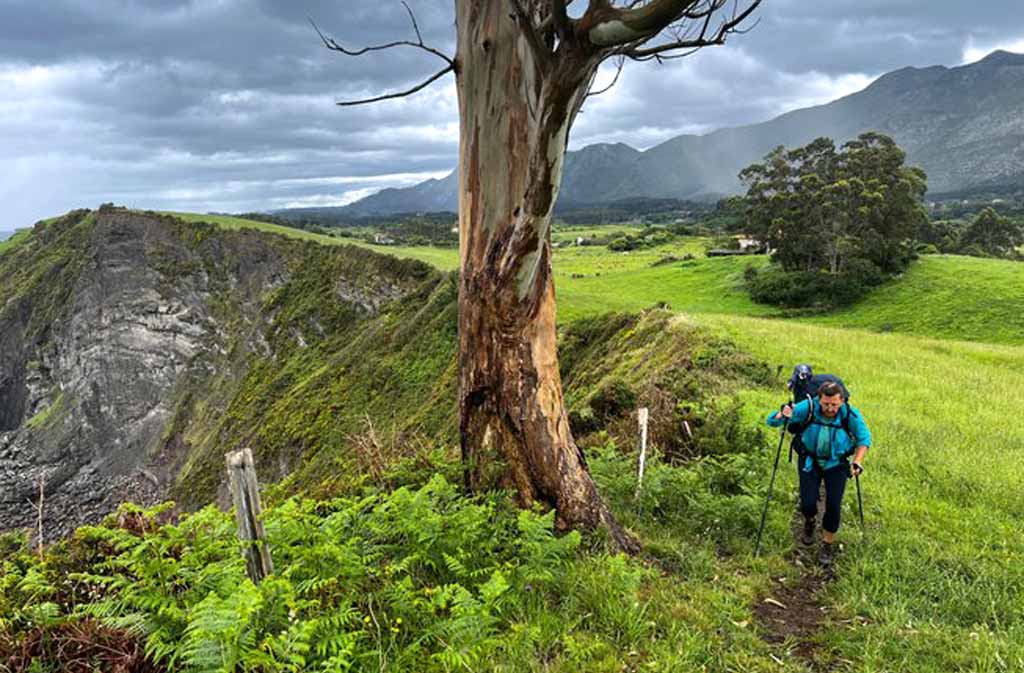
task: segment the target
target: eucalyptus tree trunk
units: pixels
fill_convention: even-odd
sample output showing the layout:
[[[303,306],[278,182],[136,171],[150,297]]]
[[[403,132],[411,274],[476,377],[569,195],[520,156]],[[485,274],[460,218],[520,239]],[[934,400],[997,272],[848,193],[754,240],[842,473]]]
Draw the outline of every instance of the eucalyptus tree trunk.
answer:
[[[467,486],[475,491],[498,486],[514,488],[524,506],[538,501],[555,508],[559,527],[606,528],[619,546],[632,551],[637,546],[611,515],[596,490],[583,455],[572,437],[565,409],[556,348],[556,304],[551,269],[550,221],[559,188],[568,132],[600,60],[583,50],[544,61],[511,15],[509,0],[457,0],[457,74],[460,114],[459,211],[461,274],[459,305],[460,431]]]

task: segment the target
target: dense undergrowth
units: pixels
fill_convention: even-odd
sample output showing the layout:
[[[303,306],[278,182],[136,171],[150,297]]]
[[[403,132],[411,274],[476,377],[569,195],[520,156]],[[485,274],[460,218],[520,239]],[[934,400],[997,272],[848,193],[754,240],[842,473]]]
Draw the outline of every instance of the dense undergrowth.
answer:
[[[175,523],[162,523],[166,507],[145,511],[126,506],[102,526],[86,527],[38,557],[23,538],[3,538],[0,596],[0,670],[68,671],[61,634],[74,631],[86,660],[113,649],[136,653],[135,642],[161,670],[212,671],[444,671],[467,670],[528,671],[729,669],[778,670],[750,627],[749,598],[756,578],[726,573],[729,551],[741,550],[758,513],[756,449],[675,467],[653,460],[640,498],[634,498],[633,462],[610,444],[592,454],[592,468],[616,511],[647,540],[649,557],[634,559],[608,552],[600,536],[555,535],[552,512],[518,510],[504,492],[467,498],[452,484],[454,464],[392,465],[393,476],[405,473],[426,483],[387,490],[364,485],[360,492],[327,500],[290,498],[267,510],[265,521],[276,573],[257,586],[246,578],[232,517],[210,506]],[[95,634],[117,634],[116,644]],[[688,591],[677,591],[684,577]]]

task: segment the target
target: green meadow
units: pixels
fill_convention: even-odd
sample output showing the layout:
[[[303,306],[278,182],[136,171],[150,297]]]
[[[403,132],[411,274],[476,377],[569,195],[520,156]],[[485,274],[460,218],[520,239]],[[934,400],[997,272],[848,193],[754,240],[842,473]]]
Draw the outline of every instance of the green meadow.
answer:
[[[982,341],[996,343],[1024,343],[1024,264],[1013,261],[950,255],[927,255],[914,262],[904,277],[876,290],[852,307],[811,319],[816,324],[898,332],[953,339]]]
[[[740,346],[784,370],[803,360],[844,376],[876,437],[864,479],[867,530],[863,540],[856,526],[853,491],[846,500],[841,577],[824,591],[828,617],[814,641],[839,670],[880,671],[1024,671],[1024,536],[1019,535],[1024,503],[1024,424],[1014,419],[1022,412],[1020,380],[1024,372],[1024,265],[1014,262],[944,255],[922,256],[903,277],[878,289],[853,306],[829,314],[791,319],[767,318],[777,310],[753,303],[742,289],[742,272],[747,264],[764,264],[760,258],[702,258],[703,239],[624,253],[597,246],[559,247],[553,257],[561,323],[609,311],[637,311],[660,302],[735,340]],[[796,488],[794,469],[785,464],[767,535],[776,541],[769,560],[739,562],[759,579],[745,585],[750,605],[766,597],[764,569],[786,552],[787,528]],[[775,408],[784,394],[758,388],[742,395],[752,424],[761,422],[759,411]],[[690,253],[699,258],[653,266],[658,260]],[[772,455],[764,455],[760,466],[766,479]],[[426,260],[422,250],[393,251]],[[453,269],[454,255],[439,267]],[[705,592],[698,581],[689,591]]]
[[[249,228],[297,239],[311,241],[327,245],[353,245],[400,257],[420,260],[443,270],[453,270],[459,266],[458,250],[451,248],[438,248],[426,246],[409,247],[376,245],[357,239],[334,237],[285,226],[222,215],[212,215],[192,213],[168,212],[188,222],[208,222],[230,230]]]

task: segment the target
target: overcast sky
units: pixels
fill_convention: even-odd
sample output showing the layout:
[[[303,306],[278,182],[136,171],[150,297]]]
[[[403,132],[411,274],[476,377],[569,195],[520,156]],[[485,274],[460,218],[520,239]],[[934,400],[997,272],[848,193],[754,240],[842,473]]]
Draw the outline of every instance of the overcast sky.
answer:
[[[0,230],[9,230],[76,207],[93,207],[108,201],[135,207],[228,212],[346,203],[386,186],[403,186],[446,174],[456,165],[458,135],[457,105],[451,75],[413,97],[360,108],[337,108],[333,102],[407,87],[434,72],[442,62],[411,48],[352,59],[324,50],[305,17],[343,44],[356,46],[413,36],[399,0],[101,0],[0,0]],[[573,130],[571,148],[597,142],[623,142],[644,149],[674,136],[763,121],[790,109],[822,103],[863,88],[880,74],[905,66],[956,65],[977,60],[997,47],[1024,53],[1024,17],[1019,0],[932,0],[765,0],[754,31],[732,37],[729,43],[665,65],[628,63],[617,87],[590,102]],[[426,42],[451,54],[454,50],[452,0],[410,0]]]

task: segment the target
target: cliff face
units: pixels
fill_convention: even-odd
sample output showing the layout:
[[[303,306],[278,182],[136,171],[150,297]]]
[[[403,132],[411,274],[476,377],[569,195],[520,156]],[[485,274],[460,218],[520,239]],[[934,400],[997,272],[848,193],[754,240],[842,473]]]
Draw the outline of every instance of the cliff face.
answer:
[[[377,316],[382,307],[419,286],[430,270],[414,263],[400,263],[349,247],[327,248],[254,231],[224,231],[205,224],[186,224],[167,216],[110,208],[76,212],[38,226],[26,241],[0,255],[0,529],[34,525],[40,481],[44,492],[44,526],[48,536],[63,534],[112,510],[120,501],[155,502],[168,496],[177,476],[201,448],[221,455],[237,446],[219,444],[217,434],[211,432],[204,447],[184,439],[185,424],[210,426],[241,391],[240,384],[252,366],[284,357]],[[308,311],[278,300],[311,282],[310,274],[321,275]],[[334,276],[320,272],[328,264]]]

